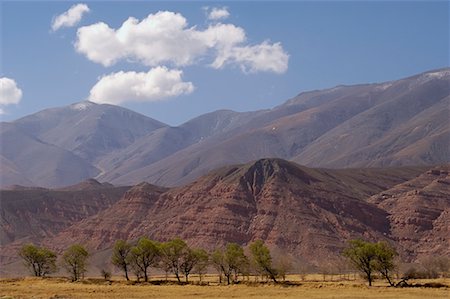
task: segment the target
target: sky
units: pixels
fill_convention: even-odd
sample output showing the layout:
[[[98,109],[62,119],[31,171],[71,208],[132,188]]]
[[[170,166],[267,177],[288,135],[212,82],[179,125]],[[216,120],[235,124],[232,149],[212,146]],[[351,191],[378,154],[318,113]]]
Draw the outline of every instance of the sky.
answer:
[[[194,1],[86,1],[82,2],[60,1],[1,1],[0,94],[0,120],[10,121],[47,108],[62,106],[85,100],[122,106],[174,126],[205,113],[221,109],[248,111],[272,108],[304,91],[352,84],[381,82],[398,79],[426,71],[449,66],[449,1],[359,1],[222,1],[204,2]]]

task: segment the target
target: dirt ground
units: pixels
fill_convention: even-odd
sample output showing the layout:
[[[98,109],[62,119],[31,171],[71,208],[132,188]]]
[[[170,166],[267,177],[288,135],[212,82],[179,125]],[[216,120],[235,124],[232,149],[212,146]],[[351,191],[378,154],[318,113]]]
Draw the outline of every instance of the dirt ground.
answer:
[[[154,277],[150,283],[141,283],[127,282],[120,278],[116,277],[109,281],[98,278],[88,278],[80,282],[71,282],[65,278],[28,278],[0,279],[0,298],[50,298],[54,299],[67,298],[118,298],[122,299],[131,298],[181,298],[185,299],[202,298],[269,298],[273,299],[282,298],[380,298],[392,299],[405,298],[411,299],[434,298],[450,298],[450,279],[411,281],[413,283],[422,283],[433,282],[448,285],[443,288],[428,288],[424,287],[408,288],[398,288],[388,287],[383,281],[377,281],[372,287],[368,287],[363,280],[340,280],[336,278],[325,281],[321,280],[319,275],[309,275],[302,280],[300,276],[290,276],[286,278],[292,283],[275,285],[271,283],[255,283],[251,278],[248,282],[228,286],[224,285],[218,285],[216,276],[206,277],[203,281],[210,285],[198,285],[198,278],[192,277],[193,284],[185,285],[179,285],[165,282],[163,277]]]

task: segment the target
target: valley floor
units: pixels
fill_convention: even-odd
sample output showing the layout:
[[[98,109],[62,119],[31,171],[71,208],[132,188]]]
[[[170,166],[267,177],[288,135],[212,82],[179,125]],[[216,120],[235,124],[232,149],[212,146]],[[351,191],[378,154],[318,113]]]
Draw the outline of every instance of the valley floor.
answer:
[[[239,284],[227,286],[218,285],[210,279],[210,285],[206,286],[194,285],[168,285],[142,284],[132,285],[123,281],[115,279],[111,282],[106,282],[100,279],[87,279],[81,282],[73,283],[64,278],[54,278],[40,279],[36,278],[6,279],[0,279],[0,299],[25,298],[121,298],[181,298],[185,299],[202,298],[269,298],[273,299],[280,298],[380,298],[390,299],[405,298],[411,299],[418,298],[450,298],[450,288],[392,288],[380,281],[370,288],[362,280],[346,281],[320,281],[317,276],[308,276],[305,281],[296,276],[292,276],[288,278],[296,285],[250,284],[252,285]],[[442,279],[432,280],[446,285],[450,285],[450,279]],[[432,282],[421,280],[413,283],[419,283]]]

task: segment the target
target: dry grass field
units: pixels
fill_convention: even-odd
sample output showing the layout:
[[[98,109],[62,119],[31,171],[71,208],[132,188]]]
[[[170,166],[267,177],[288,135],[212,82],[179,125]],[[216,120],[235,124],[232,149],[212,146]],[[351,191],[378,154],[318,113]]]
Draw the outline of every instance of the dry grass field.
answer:
[[[185,299],[202,298],[269,298],[273,299],[280,298],[384,298],[389,299],[406,298],[410,299],[435,298],[450,298],[450,288],[396,288],[388,287],[383,281],[378,281],[370,288],[361,280],[344,280],[340,281],[336,278],[332,281],[321,281],[322,276],[316,275],[309,275],[303,280],[296,276],[287,277],[293,285],[280,285],[253,283],[226,286],[217,284],[216,277],[205,277],[210,285],[183,285],[171,284],[157,285],[155,280],[150,283],[131,284],[118,278],[108,282],[98,278],[92,278],[79,282],[73,283],[64,278],[48,278],[44,279],[34,278],[0,279],[0,299],[13,298],[113,298],[181,298]],[[450,279],[439,279],[432,281],[450,285]],[[432,282],[421,280],[413,283],[421,283]],[[194,276],[192,281],[198,281]]]

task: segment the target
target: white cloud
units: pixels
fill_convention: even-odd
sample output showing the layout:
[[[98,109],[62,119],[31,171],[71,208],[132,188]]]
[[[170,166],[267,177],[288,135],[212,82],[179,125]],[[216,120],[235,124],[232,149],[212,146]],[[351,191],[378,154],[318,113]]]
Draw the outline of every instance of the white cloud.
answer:
[[[76,47],[77,51],[86,55],[89,60],[102,64],[105,66],[109,66],[113,64],[119,59],[125,56],[124,46],[117,40],[115,31],[106,24],[101,22],[85,27],[79,28],[77,32],[78,39],[76,43]]]
[[[157,67],[151,69],[147,72],[124,72],[122,71],[103,76],[90,91],[89,101],[100,103],[119,104],[132,101],[139,102],[149,102],[160,101],[172,97],[191,93],[194,89],[192,82],[184,82],[182,79],[182,70],[170,70],[165,67]]]
[[[4,114],[3,106],[5,106],[13,104],[18,104],[20,101],[22,97],[22,90],[19,88],[14,80],[6,77],[2,77],[4,78],[0,78],[0,114]]]
[[[271,44],[268,42],[262,42],[264,43],[252,46],[238,47],[234,47],[230,49],[225,49],[219,53],[218,57],[215,60],[212,65],[215,68],[219,69],[228,64],[238,64],[245,73],[253,73],[262,71],[278,73],[280,74],[286,72],[288,68],[289,55],[285,53],[280,43]]]
[[[110,66],[123,59],[142,63],[147,66],[157,66],[163,64],[171,64],[178,67],[190,65],[202,62],[209,58],[213,58],[213,67],[220,68],[225,65],[234,64],[252,72],[265,71],[280,73],[287,69],[288,56],[284,51],[280,43],[270,44],[266,42],[252,46],[245,45],[246,37],[245,30],[232,24],[215,23],[210,25],[203,31],[194,26],[189,28],[187,21],[181,14],[167,11],[162,11],[149,15],[141,21],[130,16],[118,29],[114,29],[101,22],[91,25],[78,28],[75,47],[78,52],[83,54],[92,61],[106,66]],[[277,64],[287,65],[286,67],[274,66]],[[282,62],[275,62],[278,58],[282,58]],[[265,59],[268,64],[263,64]],[[272,53],[275,57],[269,57]]]
[[[90,11],[89,7],[85,4],[77,4],[72,6],[69,10],[59,15],[53,19],[52,26],[52,30],[55,31],[61,28],[62,27],[72,27],[79,23],[84,14]]]
[[[207,18],[210,20],[215,20],[213,21],[222,20],[227,18],[231,15],[226,7],[221,7],[223,8],[212,8],[208,13]]]

